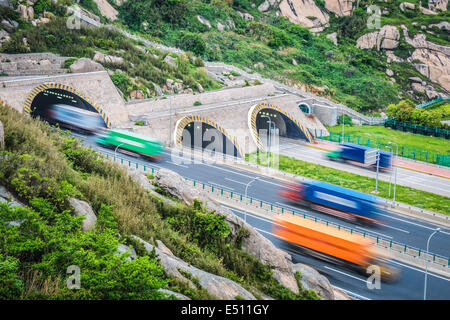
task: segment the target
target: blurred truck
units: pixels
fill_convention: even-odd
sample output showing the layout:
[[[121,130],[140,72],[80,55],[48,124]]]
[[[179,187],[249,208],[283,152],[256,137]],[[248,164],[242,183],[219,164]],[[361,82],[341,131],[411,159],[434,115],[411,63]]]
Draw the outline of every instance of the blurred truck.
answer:
[[[312,180],[308,180],[302,183],[288,185],[286,189],[280,189],[279,194],[282,198],[291,202],[297,205],[302,205],[314,210],[345,219],[354,222],[372,225],[378,225],[381,221],[381,202],[377,197],[360,192],[337,186],[323,182]]]
[[[390,258],[387,254],[382,252],[372,241],[360,235],[351,233],[333,226],[328,226],[300,216],[291,214],[285,214],[276,217],[273,226],[273,233],[283,241],[283,248],[298,253],[303,253],[344,267],[365,275],[371,275],[373,271],[367,269],[371,266],[376,266],[379,268],[381,281],[389,282],[394,281],[400,277],[400,270],[396,268],[389,262]]]
[[[93,112],[76,107],[62,104],[55,104],[48,107],[45,112],[44,118],[51,124],[57,124],[61,127],[72,130],[76,131],[80,131],[91,134],[95,134],[97,132],[106,125],[101,117],[97,112]]]
[[[104,147],[114,149],[126,154],[134,156],[142,156],[151,160],[160,160],[164,151],[164,145],[159,140],[140,134],[124,130],[116,129],[113,130],[109,130],[98,138],[96,142]]]
[[[329,160],[339,160],[355,162],[361,164],[365,166],[369,166],[375,168],[377,167],[377,161],[376,157],[377,149],[371,148],[369,147],[351,143],[342,143],[339,149],[326,154]],[[380,154],[379,169],[385,171],[390,169],[392,165],[392,155],[390,152],[379,150]]]

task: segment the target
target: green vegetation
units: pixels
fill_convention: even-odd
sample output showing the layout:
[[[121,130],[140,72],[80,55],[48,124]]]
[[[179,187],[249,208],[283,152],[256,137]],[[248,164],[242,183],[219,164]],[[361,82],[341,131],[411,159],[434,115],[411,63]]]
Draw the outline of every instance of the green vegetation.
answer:
[[[203,61],[190,52],[179,56],[175,55],[176,61],[174,66],[165,63],[164,59],[167,54],[156,50],[151,50],[147,53],[137,44],[118,32],[107,28],[91,28],[83,27],[79,30],[66,28],[66,18],[56,17],[49,23],[35,27],[25,26],[13,34],[10,40],[3,45],[0,51],[6,53],[50,52],[73,57],[65,62],[64,67],[68,68],[78,58],[84,57],[92,59],[97,51],[98,52],[123,58],[124,63],[104,63],[104,67],[111,70],[121,70],[110,77],[127,99],[133,90],[140,90],[144,93],[149,92],[156,97],[156,91],[153,83],[161,86],[165,85],[167,79],[178,79],[183,81],[183,88],[190,88],[194,91],[198,91],[199,85],[206,90],[217,89],[221,86],[208,76],[203,66]],[[52,7],[53,12],[58,13],[61,7]],[[27,38],[27,45],[23,43],[23,38]]]
[[[203,104],[199,101],[195,101],[194,104],[194,106],[199,106]]]
[[[221,216],[208,212],[197,202],[192,207],[181,204],[170,205],[151,195],[132,179],[121,166],[108,162],[93,150],[83,147],[78,140],[37,120],[24,116],[9,108],[1,108],[0,119],[5,129],[5,151],[1,151],[0,172],[0,183],[29,207],[23,208],[12,208],[5,204],[0,205],[0,297],[7,299],[157,299],[168,298],[157,290],[165,286],[194,298],[213,299],[203,290],[189,288],[186,284],[166,276],[154,253],[149,254],[130,235],[135,235],[153,244],[156,239],[162,240],[176,256],[205,271],[232,279],[257,295],[263,293],[278,299],[316,299],[315,293],[304,291],[297,295],[282,286],[273,278],[271,269],[240,249],[242,240],[247,234],[244,229],[235,239]],[[98,217],[96,229],[88,232],[81,232],[82,218],[71,216],[67,198],[75,198],[89,202]],[[75,264],[81,268],[81,290],[66,289],[67,268]],[[122,243],[132,246],[137,250],[138,258],[130,262],[125,254],[117,255],[117,246]]]
[[[279,169],[290,173],[325,182],[351,189],[366,193],[370,193],[375,190],[375,179],[327,167],[280,155],[279,156]],[[419,190],[408,187],[397,185],[396,196],[396,201],[428,210],[439,212],[450,216],[450,198]],[[379,197],[388,198],[389,182],[379,181],[378,184]],[[246,158],[259,163],[262,165],[267,165],[267,154],[261,152],[258,158],[246,156]]]
[[[291,23],[284,17],[267,17],[260,22],[243,20],[234,10],[245,10],[257,17],[262,15],[256,9],[251,7],[251,1],[234,1],[232,7],[221,1],[180,1],[140,0],[127,2],[118,8],[122,22],[133,30],[157,38],[170,45],[176,45],[186,50],[192,51],[208,60],[217,60],[236,65],[243,68],[250,68],[274,79],[294,84],[304,83],[308,86],[327,86],[326,94],[332,99],[348,105],[361,111],[370,112],[397,101],[397,87],[389,82],[385,74],[385,59],[381,53],[356,49],[352,44],[345,43],[336,47],[324,35],[315,36],[306,29]],[[233,24],[228,31],[218,32],[215,28],[218,22],[226,25],[231,20]],[[196,18],[199,14],[214,27],[210,29]],[[359,24],[366,22],[362,13],[360,22],[348,28],[360,31]],[[417,71],[409,67],[409,71],[417,75]],[[294,59],[298,65],[292,64]],[[166,14],[170,9],[171,15]]]
[[[393,104],[389,105],[386,111],[388,118],[399,121],[404,122],[435,128],[444,129],[450,129],[450,126],[444,123],[441,123],[442,120],[450,116],[449,107],[444,106],[450,104],[446,103],[440,104],[433,108],[418,108],[416,109],[413,102],[409,100],[401,100],[397,105]]]
[[[398,144],[401,151],[402,145],[406,148],[415,149],[438,154],[450,154],[450,145],[449,140],[442,138],[432,137],[406,132],[399,131],[379,126],[357,126],[351,127],[345,126],[345,135],[348,135],[357,137],[361,137],[361,141],[369,139],[375,143],[381,142],[383,144],[388,144],[390,141]],[[327,127],[328,132],[342,133],[342,126],[335,126],[333,127]]]

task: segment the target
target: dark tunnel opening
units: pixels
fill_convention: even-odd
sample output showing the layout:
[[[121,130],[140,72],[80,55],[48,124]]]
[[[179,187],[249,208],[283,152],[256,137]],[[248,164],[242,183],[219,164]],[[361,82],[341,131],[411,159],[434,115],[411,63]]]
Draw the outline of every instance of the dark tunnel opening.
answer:
[[[66,90],[53,88],[51,89],[47,89],[36,95],[31,105],[31,111],[30,115],[48,122],[53,125],[59,125],[60,127],[72,130],[91,133],[95,132],[101,128],[105,128],[107,127],[101,116],[92,105],[77,95]]]
[[[236,157],[240,157],[239,153],[236,147],[232,141],[226,137],[227,136],[214,127],[206,123],[195,121],[186,125],[183,131],[182,141],[182,145],[185,147],[205,150],[206,149],[208,150],[226,154],[230,156]]]
[[[257,115],[256,120],[256,126],[259,135],[261,129],[269,130],[269,120],[272,121],[272,128],[274,124],[276,129],[278,129],[278,133],[280,137],[285,137],[295,139],[302,139],[307,140],[306,136],[294,121],[282,113],[276,110],[272,109],[261,109]]]

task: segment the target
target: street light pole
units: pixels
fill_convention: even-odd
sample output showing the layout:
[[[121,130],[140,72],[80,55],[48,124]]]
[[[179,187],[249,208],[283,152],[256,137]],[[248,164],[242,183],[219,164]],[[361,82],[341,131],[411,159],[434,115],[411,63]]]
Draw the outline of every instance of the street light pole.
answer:
[[[396,190],[397,178],[397,166],[395,166],[394,181],[394,190],[393,199],[393,203],[395,203]],[[390,145],[395,144],[396,146],[396,156],[395,158],[397,162],[398,156],[398,144],[393,142],[389,142]],[[391,155],[392,153],[392,148],[391,150]],[[390,198],[390,193],[389,196]]]
[[[170,135],[169,144],[169,148],[171,147],[172,143],[172,98],[173,97],[169,96],[169,100],[170,106],[169,105],[170,113],[170,120],[169,127]]]
[[[343,107],[341,107],[342,113],[342,143],[346,142],[345,141],[344,134],[344,128],[345,124],[344,117],[344,111]]]
[[[255,181],[259,179],[259,177],[255,177],[254,179],[249,182],[246,186],[245,191],[245,200],[247,197],[247,191],[249,186]],[[244,213],[244,220],[246,223],[247,210],[245,210]]]
[[[424,298],[422,299],[426,300],[427,283],[428,265],[428,259],[426,259],[426,269],[425,274],[424,291]],[[434,234],[438,233],[441,229],[439,228],[437,228],[430,236],[428,239],[427,244],[427,254],[429,254],[429,244],[431,239]]]
[[[271,124],[272,122],[270,117],[266,115],[262,115],[261,117],[263,118],[267,118],[270,119],[266,122],[269,123],[268,136],[268,141],[267,145],[268,153],[268,169],[270,166],[270,146],[271,130]]]
[[[114,159],[116,158],[116,154],[118,149],[121,145],[125,144],[125,142],[120,144],[115,148]]]

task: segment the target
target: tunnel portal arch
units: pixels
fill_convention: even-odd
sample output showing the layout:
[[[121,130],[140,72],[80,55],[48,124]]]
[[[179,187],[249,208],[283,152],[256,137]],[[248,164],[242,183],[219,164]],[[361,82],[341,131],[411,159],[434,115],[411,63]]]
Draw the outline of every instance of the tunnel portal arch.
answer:
[[[204,117],[200,116],[193,115],[191,116],[187,116],[177,121],[175,128],[175,132],[174,139],[175,145],[183,146],[183,132],[187,129],[190,133],[191,139],[195,139],[192,130],[195,130],[195,127],[202,125],[201,131],[202,137],[211,135],[205,133],[209,130],[215,131],[223,137],[223,153],[229,154],[231,150],[230,143],[233,147],[233,156],[243,157],[242,150],[238,144],[236,138],[232,137],[228,132],[216,123]],[[202,140],[202,148],[213,140],[210,141],[208,137],[206,142]],[[191,145],[196,142],[191,141]]]
[[[255,143],[260,150],[266,150],[262,142],[258,132],[258,124],[261,124],[260,116],[262,112],[272,112],[273,115],[279,115],[280,119],[285,121],[275,120],[277,117],[273,117],[274,121],[278,124],[278,129],[280,129],[280,136],[289,132],[293,133],[295,138],[303,138],[309,142],[313,142],[313,138],[308,130],[298,121],[289,113],[282,109],[277,106],[266,103],[262,103],[254,106],[249,110],[248,117],[248,124],[251,135]],[[291,131],[295,129],[296,132]]]
[[[103,109],[99,106],[90,98],[76,89],[67,85],[56,83],[45,83],[36,87],[30,92],[25,101],[24,109],[24,113],[33,116],[35,111],[37,110],[39,101],[44,98],[43,95],[55,95],[62,99],[73,100],[67,104],[71,105],[75,105],[79,108],[90,111],[97,112],[103,120],[104,123],[107,128],[111,128],[111,122],[109,117]]]

